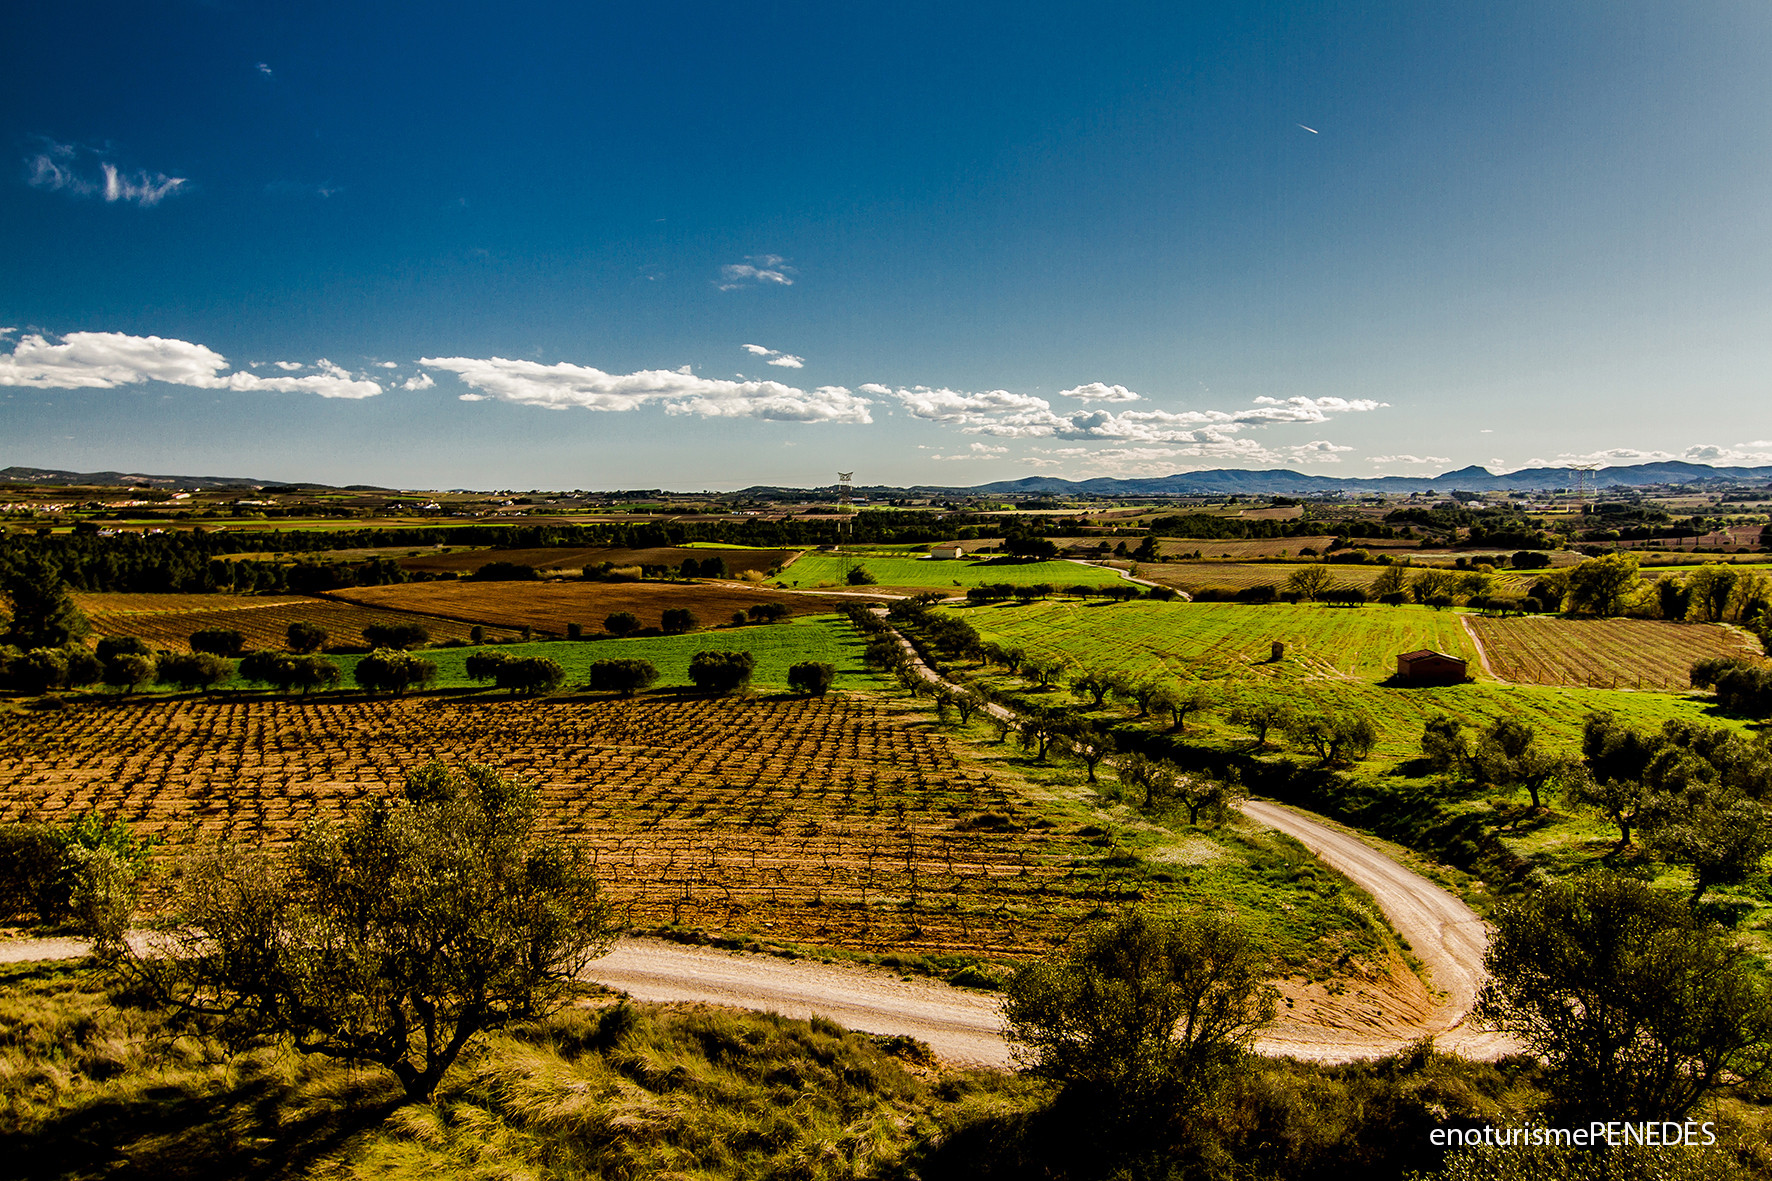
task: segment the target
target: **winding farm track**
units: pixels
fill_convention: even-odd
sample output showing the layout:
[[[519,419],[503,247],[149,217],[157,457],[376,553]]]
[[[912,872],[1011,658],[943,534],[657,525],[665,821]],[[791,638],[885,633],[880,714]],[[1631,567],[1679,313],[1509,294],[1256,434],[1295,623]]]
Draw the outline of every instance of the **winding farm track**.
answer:
[[[1486,674],[1500,684],[1506,685],[1511,683],[1498,677],[1491,666],[1486,650],[1479,636],[1468,615],[1460,615],[1460,621],[1462,626],[1473,646],[1479,659],[1479,663]]]

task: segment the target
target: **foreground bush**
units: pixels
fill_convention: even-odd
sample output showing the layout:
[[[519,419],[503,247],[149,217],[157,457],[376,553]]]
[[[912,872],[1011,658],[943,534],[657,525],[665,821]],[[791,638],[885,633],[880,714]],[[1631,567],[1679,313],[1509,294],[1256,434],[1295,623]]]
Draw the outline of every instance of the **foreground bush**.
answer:
[[[286,860],[225,845],[199,851],[185,863],[180,905],[185,924],[166,936],[167,954],[133,961],[133,974],[147,992],[224,1038],[287,1037],[299,1050],[391,1070],[410,1099],[426,1099],[471,1040],[482,1032],[543,1017],[569,1001],[585,963],[610,947],[614,925],[583,850],[540,839],[538,802],[533,790],[473,764],[456,773],[434,762],[408,775],[402,794],[363,806],[345,825],[309,824]]]

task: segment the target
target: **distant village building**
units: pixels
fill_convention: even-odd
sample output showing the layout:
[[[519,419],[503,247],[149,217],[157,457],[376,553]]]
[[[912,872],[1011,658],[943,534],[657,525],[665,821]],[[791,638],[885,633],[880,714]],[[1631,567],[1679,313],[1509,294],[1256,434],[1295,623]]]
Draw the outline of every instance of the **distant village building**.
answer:
[[[965,552],[962,545],[955,543],[931,546],[930,556],[935,559],[946,559],[950,560],[963,558]]]
[[[1467,679],[1467,662],[1461,658],[1431,650],[1425,649],[1398,655],[1396,677],[1398,682],[1409,685],[1440,685],[1461,683]]]

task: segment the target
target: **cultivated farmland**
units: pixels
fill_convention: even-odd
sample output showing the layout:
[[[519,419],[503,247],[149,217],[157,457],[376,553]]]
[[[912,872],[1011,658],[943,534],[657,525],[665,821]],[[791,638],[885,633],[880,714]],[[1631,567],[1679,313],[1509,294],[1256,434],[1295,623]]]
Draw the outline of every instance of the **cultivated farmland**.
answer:
[[[945,560],[808,552],[775,577],[776,584],[795,587],[842,586],[854,566],[865,567],[881,587],[942,590],[959,594],[958,588],[1004,583],[1020,586],[1047,583],[1061,588],[1072,584],[1109,585],[1121,581],[1118,571],[1102,567],[1062,561],[997,564],[988,560]]]
[[[329,592],[327,597],[376,609],[408,611],[439,618],[516,629],[527,627],[556,636],[565,635],[568,623],[580,623],[588,634],[599,633],[608,614],[627,611],[638,617],[643,627],[659,627],[665,609],[689,609],[704,627],[727,623],[733,613],[764,602],[780,602],[796,614],[829,612],[854,599],[700,583],[595,582],[572,580],[552,580],[541,582],[481,582],[447,581],[358,588]]]
[[[1211,561],[1188,561],[1161,563],[1140,563],[1138,573],[1139,578],[1193,593],[1206,589],[1239,590],[1252,586],[1269,585],[1283,591],[1287,580],[1294,571],[1316,563]],[[1334,586],[1368,589],[1387,567],[1379,564],[1331,563],[1322,566],[1332,574]],[[1535,576],[1500,572],[1495,575],[1495,588],[1498,593],[1523,593]],[[1218,552],[1215,542],[1200,542],[1195,545],[1210,555]]]
[[[734,574],[752,570],[766,572],[779,564],[795,551],[780,549],[689,547],[619,548],[555,547],[528,549],[472,549],[401,557],[398,564],[411,571],[470,573],[491,562],[506,562],[533,566],[539,570],[576,570],[606,562],[616,566],[665,566],[677,568],[689,557],[701,563],[715,557],[723,558],[729,571]]]
[[[1690,666],[1707,657],[1760,656],[1760,644],[1741,630],[1720,624],[1684,623],[1635,619],[1567,619],[1551,617],[1494,618],[1473,615],[1463,617],[1481,644],[1493,675],[1505,681],[1548,685],[1569,684],[1613,688],[1687,689]]]
[[[1493,718],[1515,716],[1539,728],[1549,740],[1564,745],[1577,743],[1585,714],[1606,709],[1639,726],[1654,727],[1671,718],[1734,725],[1708,713],[1702,701],[1666,694],[1528,685],[1500,686],[1484,677],[1460,613],[1411,606],[1352,609],[1278,605],[1125,603],[1112,605],[1057,601],[1021,606],[954,608],[988,640],[1065,662],[1072,671],[1096,668],[1130,678],[1208,681],[1215,699],[1205,716],[1188,724],[1233,742],[1243,733],[1224,722],[1221,714],[1238,700],[1278,699],[1289,706],[1357,710],[1371,717],[1379,733],[1376,755],[1397,761],[1415,757],[1425,721],[1439,713],[1451,714],[1479,727]],[[1422,647],[1467,658],[1477,683],[1433,688],[1396,688],[1383,684],[1394,672],[1396,654]],[[1287,644],[1283,661],[1268,660],[1273,640]]]
[[[280,649],[285,646],[289,624],[302,621],[326,629],[333,644],[360,645],[362,629],[371,625],[417,624],[426,628],[435,640],[468,639],[471,624],[381,608],[368,608],[334,600],[297,596],[250,596],[223,594],[143,594],[75,593],[75,602],[90,618],[97,636],[135,636],[154,646],[181,651],[188,650],[188,636],[207,627],[240,630],[251,648]],[[516,638],[515,629],[489,628],[486,635],[492,639]]]
[[[1274,874],[1251,872],[1257,850],[1235,843],[1156,873],[1076,805],[1044,803],[965,756],[965,751],[890,700],[849,697],[777,701],[652,698],[629,701],[209,701],[89,703],[11,717],[0,738],[0,819],[65,820],[87,808],[115,812],[146,832],[282,845],[310,818],[336,818],[367,795],[391,789],[414,766],[433,757],[488,763],[538,784],[551,828],[586,845],[626,922],[643,929],[677,924],[718,935],[907,953],[965,951],[1006,957],[1039,953],[1104,907],[1141,897],[1150,905],[1222,904],[1232,878],[1251,919],[1282,953],[1332,960],[1343,952],[1379,953],[1379,938],[1327,878],[1306,883],[1328,900],[1330,929],[1288,934],[1299,866],[1269,852]],[[1159,840],[1145,830],[1126,839]]]
[[[861,664],[862,642],[851,627],[839,616],[802,616],[781,623],[692,632],[683,635],[618,639],[605,638],[584,642],[558,641],[514,645],[493,650],[515,657],[542,656],[556,661],[565,670],[567,686],[582,686],[588,679],[594,661],[637,657],[652,663],[659,673],[658,688],[689,686],[688,666],[695,653],[706,650],[737,650],[749,652],[755,660],[752,687],[761,690],[784,690],[788,684],[788,669],[795,663],[810,661],[829,663],[837,669],[837,689],[881,688],[883,682]],[[466,658],[484,648],[428,649],[421,654],[439,666],[434,688],[485,688],[485,682],[473,682],[466,677]],[[358,657],[336,657],[348,685]]]

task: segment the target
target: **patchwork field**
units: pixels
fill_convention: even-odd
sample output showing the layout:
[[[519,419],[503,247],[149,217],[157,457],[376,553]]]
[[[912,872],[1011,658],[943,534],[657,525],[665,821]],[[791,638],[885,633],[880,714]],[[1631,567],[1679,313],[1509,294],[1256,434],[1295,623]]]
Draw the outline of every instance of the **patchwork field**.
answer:
[[[1259,585],[1271,585],[1282,591],[1290,574],[1308,564],[1281,562],[1189,561],[1177,563],[1140,563],[1138,571],[1139,578],[1193,593],[1205,589],[1237,590]],[[1369,588],[1387,567],[1382,565],[1349,563],[1327,565],[1333,579],[1332,586]],[[1498,593],[1523,593],[1536,575],[1496,572],[1495,588]],[[1199,543],[1210,554],[1217,552],[1210,547],[1216,543]],[[1435,565],[1451,564],[1442,557]]]
[[[539,570],[576,570],[610,561],[614,566],[661,566],[678,567],[689,557],[701,562],[713,557],[722,557],[733,575],[750,569],[767,573],[795,551],[782,549],[706,547],[605,548],[553,547],[532,549],[494,549],[460,550],[399,558],[399,565],[410,571],[471,573],[487,563],[500,561],[534,566]]]
[[[1039,953],[1106,907],[1141,898],[1155,906],[1236,903],[1283,954],[1329,961],[1383,945],[1334,880],[1311,869],[1308,857],[1229,836],[1162,872],[1138,857],[1076,804],[1036,799],[895,703],[877,697],[784,701],[735,700],[294,702],[272,701],[79,704],[11,717],[0,733],[0,819],[65,820],[87,808],[115,812],[149,832],[279,845],[312,817],[333,818],[432,757],[488,763],[538,784],[551,828],[588,846],[625,921],[640,929],[677,925],[711,934],[914,954],[958,951],[1007,957]],[[1318,930],[1300,932],[1291,899],[1316,900]],[[1145,828],[1123,837],[1145,843],[1173,839]]]
[[[1375,755],[1397,761],[1416,756],[1424,723],[1438,713],[1453,714],[1478,727],[1497,717],[1518,716],[1561,745],[1578,741],[1582,719],[1589,712],[1608,709],[1643,727],[1677,717],[1728,725],[1700,700],[1668,694],[1527,685],[1502,686],[1483,676],[1460,613],[1411,606],[1340,609],[1312,606],[1155,603],[1097,604],[1051,601],[1024,606],[954,608],[988,640],[1066,661],[1070,668],[1109,670],[1131,679],[1206,680],[1216,699],[1198,725],[1229,738],[1243,733],[1223,720],[1223,714],[1239,700],[1281,699],[1288,706],[1359,710],[1371,717],[1380,735]],[[1476,684],[1406,689],[1381,684],[1394,673],[1396,654],[1426,647],[1468,659]],[[1286,643],[1285,659],[1270,663],[1271,643]]]
[[[333,600],[300,596],[252,596],[221,594],[122,594],[78,592],[73,598],[89,617],[96,636],[135,636],[156,647],[188,652],[188,636],[205,628],[230,628],[243,633],[250,648],[279,649],[285,647],[288,627],[297,621],[318,625],[329,633],[329,644],[362,645],[362,629],[371,625],[419,624],[427,629],[434,640],[468,639],[472,624],[397,610],[365,607]],[[518,631],[494,626],[486,631],[487,639],[516,638]]]
[[[1759,642],[1739,629],[1723,625],[1632,619],[1566,619],[1551,617],[1499,618],[1471,615],[1463,617],[1481,644],[1493,675],[1505,681],[1549,685],[1570,684],[1609,688],[1686,690],[1691,665],[1704,657],[1761,656]]]
[[[569,623],[580,623],[587,634],[599,633],[608,614],[627,611],[638,617],[643,627],[659,627],[665,609],[689,609],[704,628],[728,622],[733,613],[764,602],[782,602],[795,614],[830,612],[853,598],[790,593],[764,588],[745,588],[705,583],[549,581],[541,582],[431,582],[348,589],[328,593],[327,598],[376,609],[405,611],[468,623],[515,629],[526,627],[555,636],[564,636]]]
[[[656,689],[690,685],[688,666],[695,653],[706,650],[740,650],[750,652],[756,661],[752,684],[756,691],[786,690],[789,668],[796,663],[812,661],[831,663],[837,670],[836,689],[877,688],[883,683],[861,663],[862,642],[851,627],[839,616],[803,616],[777,624],[692,632],[685,635],[619,639],[607,638],[583,642],[558,641],[514,645],[496,650],[515,656],[542,656],[555,660],[565,671],[567,688],[584,685],[595,661],[636,657],[651,662],[660,674]],[[468,656],[485,648],[426,649],[421,655],[439,666],[434,688],[484,688],[487,683],[468,680],[465,667]],[[338,656],[345,684],[350,686],[357,656]]]
[[[868,571],[882,588],[948,590],[1000,583],[1023,585],[1047,583],[1060,587],[1076,584],[1109,585],[1121,580],[1117,570],[1065,561],[995,564],[967,559],[943,560],[807,552],[774,579],[776,585],[805,588],[844,585],[850,568],[859,565]]]

